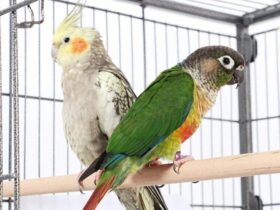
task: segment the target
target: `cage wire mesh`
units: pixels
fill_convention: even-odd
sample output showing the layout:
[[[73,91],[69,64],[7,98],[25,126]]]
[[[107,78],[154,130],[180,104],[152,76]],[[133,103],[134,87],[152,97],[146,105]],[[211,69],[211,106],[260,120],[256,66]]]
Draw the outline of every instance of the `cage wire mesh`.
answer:
[[[267,1],[249,0],[238,0],[234,1],[228,0],[212,0],[208,1],[198,0],[175,0],[175,2],[179,2],[180,3],[198,7],[203,8],[205,8],[220,12],[222,10],[221,9],[226,13],[234,15],[241,16],[248,13],[255,12],[253,11],[264,9],[272,4],[276,4],[280,2],[276,0]],[[171,2],[173,1],[171,0],[167,0]]]
[[[19,111],[18,88],[18,61],[17,24],[17,14],[18,13],[14,12],[10,14],[9,31],[8,29],[10,39],[9,40],[9,50],[8,59],[10,62],[8,67],[9,77],[9,106],[6,110],[9,116],[8,123],[8,137],[5,146],[5,140],[3,143],[3,139],[2,112],[1,115],[1,162],[0,164],[1,168],[0,181],[9,179],[9,180],[13,179],[14,183],[14,195],[13,204],[15,209],[19,209],[20,204],[19,203],[19,181],[20,177],[19,154]],[[3,147],[6,147],[8,151],[8,156],[7,165],[8,169],[5,174],[5,171],[3,165],[3,160],[2,155],[5,154],[5,149],[3,152]],[[9,209],[11,207],[11,203],[12,199],[10,198],[7,200],[3,200],[8,202]],[[16,0],[10,0],[10,5],[16,4]],[[2,99],[1,97],[1,113],[2,111]],[[1,194],[3,189],[1,183]],[[1,60],[2,58],[2,48],[1,50]],[[1,78],[1,87],[2,85],[2,76]],[[1,95],[2,93],[2,86],[1,88]],[[1,49],[2,47],[2,41],[1,43]],[[2,202],[2,195],[1,197],[1,202]],[[2,62],[1,67],[2,69]]]
[[[183,5],[194,6],[201,8],[209,9],[214,11],[221,12],[221,10],[225,13],[234,15],[239,16],[259,10],[263,9],[271,5],[272,4],[276,4],[280,2],[276,0],[267,1],[249,0],[238,0],[234,1],[226,0],[212,0],[208,1],[198,0],[166,0],[171,3],[173,2],[177,2],[183,4]]]
[[[224,45],[236,49],[237,39],[234,24],[217,23],[168,11],[164,11],[154,8],[144,8],[125,2],[118,2],[118,11],[114,10],[117,4],[95,7],[90,4],[84,9],[81,25],[93,26],[101,33],[105,46],[113,60],[123,71],[132,85],[137,95],[164,69],[171,67],[184,58],[197,48],[209,45]],[[61,21],[73,7],[73,3],[61,0],[46,1],[45,9],[48,13],[43,26],[37,25],[30,29],[18,29],[19,45],[19,107],[21,174],[22,179],[77,173],[83,168],[76,157],[68,147],[64,138],[61,113],[63,99],[60,84],[61,69],[52,60],[50,54],[52,35],[55,29]],[[280,111],[279,78],[279,32],[275,30],[252,35],[257,39],[259,47],[259,54],[257,60],[250,65],[251,76],[252,116],[254,151],[265,151],[279,148],[279,119]],[[221,92],[214,107],[206,116],[200,128],[191,139],[183,145],[182,150],[183,154],[190,154],[198,159],[225,156],[239,154],[239,134],[238,95],[237,90],[231,87],[225,87]],[[181,209],[186,209],[190,206],[194,209],[236,209],[241,208],[241,183],[239,178],[205,181],[194,184],[187,183],[167,185],[161,190],[166,198],[171,209],[180,209],[175,204],[182,203]],[[4,174],[9,172],[11,153],[8,146],[11,129],[9,110],[11,108],[9,58],[9,19],[4,15],[1,19],[1,34],[3,42],[1,48],[2,67],[3,139]],[[279,175],[255,176],[255,189],[269,209],[278,209],[272,205],[279,203]],[[29,18],[27,8],[18,12],[18,19],[25,20]],[[34,13],[40,18],[40,6],[35,2],[31,7],[39,9]],[[11,202],[5,203],[3,209],[11,209]],[[223,33],[218,32],[223,28]],[[178,17],[182,20],[178,23]]]
[[[280,145],[280,128],[280,106],[279,81],[280,77],[279,72],[279,30],[270,30],[262,32],[253,35],[256,39],[258,43],[259,53],[258,57],[255,62],[251,64],[251,85],[252,107],[252,118],[253,140],[254,150],[255,152],[268,151],[279,149]],[[260,195],[265,205],[266,209],[279,209],[280,203],[279,195],[280,191],[279,174],[256,176],[255,178],[255,186],[256,194]]]

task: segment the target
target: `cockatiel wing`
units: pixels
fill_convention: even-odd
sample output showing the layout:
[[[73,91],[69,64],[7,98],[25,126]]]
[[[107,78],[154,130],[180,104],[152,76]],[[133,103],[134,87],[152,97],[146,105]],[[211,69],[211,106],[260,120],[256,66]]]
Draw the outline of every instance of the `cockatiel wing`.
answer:
[[[98,107],[97,112],[99,126],[102,132],[108,137],[110,137],[115,127],[116,127],[123,116],[136,99],[136,96],[128,82],[125,78],[122,72],[115,70],[111,70],[108,68],[104,68],[99,71],[97,83],[96,85],[99,87],[97,93],[98,100],[96,102]]]
[[[117,78],[118,78],[121,83],[124,87],[126,92],[127,97],[128,97],[127,99],[129,103],[129,107],[131,106],[134,101],[135,101],[137,96],[135,94],[130,84],[123,73],[118,69],[119,70],[115,69],[113,70],[109,68],[104,69],[100,70],[103,72],[107,72],[112,74],[113,75]]]

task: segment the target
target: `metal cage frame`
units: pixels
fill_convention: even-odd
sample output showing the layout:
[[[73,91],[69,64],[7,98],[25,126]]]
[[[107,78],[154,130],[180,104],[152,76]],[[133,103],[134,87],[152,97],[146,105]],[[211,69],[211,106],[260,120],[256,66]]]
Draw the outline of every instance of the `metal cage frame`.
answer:
[[[144,67],[146,70],[146,61],[145,57],[146,51],[145,45],[146,41],[145,32],[145,8],[150,6],[170,10],[177,12],[229,23],[235,24],[237,35],[237,47],[240,52],[244,54],[249,68],[249,63],[254,60],[256,53],[256,46],[254,40],[248,33],[248,29],[250,25],[276,17],[280,16],[280,2],[273,5],[267,5],[261,9],[257,9],[253,12],[247,13],[241,16],[225,13],[177,2],[173,2],[166,0],[122,0],[132,2],[140,5],[142,9],[142,17],[140,18],[143,22],[144,63]],[[14,157],[12,157],[12,150],[10,151],[9,174],[4,175],[2,169],[3,159],[2,152],[3,146],[2,123],[2,96],[0,99],[0,185],[0,200],[2,200],[2,194],[3,188],[2,181],[8,179],[14,179],[15,183],[14,187],[15,191],[14,204],[14,210],[20,209],[19,198],[19,128],[18,122],[19,114],[19,103],[18,98],[23,96],[18,95],[18,85],[17,34],[17,10],[40,0],[26,0],[17,4],[15,0],[10,0],[10,7],[0,11],[0,17],[6,14],[10,14],[10,47],[11,51],[10,56],[10,93],[8,95],[12,105],[9,111],[10,117],[9,124],[10,126],[9,135],[10,133],[9,142],[11,149],[13,144]],[[248,153],[253,152],[252,144],[252,125],[250,85],[250,71],[246,71],[244,82],[238,90],[239,110],[239,125],[240,153]],[[242,202],[242,208],[247,210],[254,209],[258,210],[263,208],[262,207],[260,198],[254,195],[254,181],[252,177],[247,178],[241,178]],[[0,93],[5,95],[2,91],[2,87],[1,42],[0,44]],[[72,3],[62,0],[52,0],[57,2]],[[2,205],[0,201],[0,209],[2,209]],[[12,158],[14,161],[12,164]]]

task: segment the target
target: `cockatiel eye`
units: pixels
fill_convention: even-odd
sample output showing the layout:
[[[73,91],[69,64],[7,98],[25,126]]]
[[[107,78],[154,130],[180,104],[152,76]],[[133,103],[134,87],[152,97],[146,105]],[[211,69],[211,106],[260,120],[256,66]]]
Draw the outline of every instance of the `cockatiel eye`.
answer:
[[[226,55],[224,56],[223,56],[219,58],[218,59],[222,66],[223,66],[228,70],[230,70],[234,67],[235,63],[234,61],[230,56]]]
[[[65,37],[63,41],[65,42],[63,43],[67,43],[71,40],[70,39],[69,37]]]

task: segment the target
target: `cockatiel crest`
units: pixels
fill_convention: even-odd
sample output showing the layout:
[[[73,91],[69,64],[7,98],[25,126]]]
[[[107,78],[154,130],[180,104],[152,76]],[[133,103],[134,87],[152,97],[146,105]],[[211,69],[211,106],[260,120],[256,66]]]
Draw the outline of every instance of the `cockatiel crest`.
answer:
[[[78,70],[82,70],[88,67],[94,60],[94,56],[97,56],[97,54],[104,54],[104,49],[100,37],[99,33],[95,30],[91,28],[79,27],[79,23],[81,19],[82,15],[83,6],[81,6],[85,4],[80,1],[78,3],[69,14],[62,22],[58,27],[55,32],[53,38],[52,57],[58,64],[62,66],[64,70],[69,70],[74,68]],[[91,50],[93,45],[95,49],[94,52]],[[100,48],[100,50],[96,49]]]

